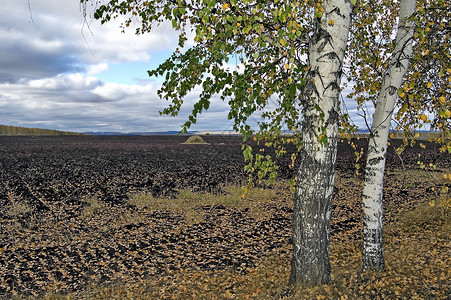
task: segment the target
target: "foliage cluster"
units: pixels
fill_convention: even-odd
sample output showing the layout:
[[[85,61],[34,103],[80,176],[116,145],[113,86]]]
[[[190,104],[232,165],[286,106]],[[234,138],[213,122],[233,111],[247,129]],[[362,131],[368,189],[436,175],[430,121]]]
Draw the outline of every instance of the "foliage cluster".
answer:
[[[440,0],[418,0],[416,13],[411,17],[414,21],[413,56],[410,62],[408,71],[398,92],[398,100],[395,108],[393,122],[393,130],[403,132],[405,145],[409,139],[414,139],[418,137],[417,130],[428,130],[441,132],[436,136],[431,136],[431,140],[438,142],[442,145],[441,151],[447,151],[451,153],[451,103],[450,99],[451,89],[451,65],[450,38],[451,32],[448,24],[451,10],[450,4],[446,1]],[[377,101],[395,46],[394,34],[397,28],[397,19],[399,8],[399,1],[382,1],[377,1],[378,5],[367,5],[363,2],[358,2],[355,8],[355,19],[352,25],[348,53],[348,72],[346,73],[348,81],[353,82],[352,91],[347,97],[355,100],[367,123],[368,130],[371,126],[371,117],[369,113],[369,108],[373,107]]]

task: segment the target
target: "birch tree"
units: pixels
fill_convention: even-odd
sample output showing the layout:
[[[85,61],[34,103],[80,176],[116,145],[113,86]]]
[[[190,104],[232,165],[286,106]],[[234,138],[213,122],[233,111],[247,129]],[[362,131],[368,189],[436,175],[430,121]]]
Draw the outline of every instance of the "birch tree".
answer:
[[[248,119],[255,114],[261,119],[258,124],[260,131],[254,138],[274,146],[283,129],[303,132],[302,139],[296,138],[296,143],[301,147],[301,165],[299,169],[295,195],[295,208],[293,220],[293,255],[290,282],[295,285],[313,285],[330,282],[329,243],[329,226],[334,179],[338,125],[338,107],[342,69],[354,0],[294,1],[265,0],[221,1],[208,0],[138,1],[92,1],[82,0],[84,12],[88,11],[87,3],[94,5],[94,17],[104,23],[116,18],[123,18],[122,29],[135,26],[137,35],[147,33],[159,24],[170,25],[179,32],[179,48],[155,70],[148,71],[150,76],[164,76],[165,80],[159,92],[160,97],[170,101],[169,106],[160,113],[177,116],[182,106],[184,97],[197,86],[202,86],[202,91],[181,131],[185,131],[197,122],[198,115],[209,108],[212,96],[217,95],[230,106],[228,118],[234,121],[234,129],[242,134],[245,140],[253,135]],[[269,155],[253,154],[251,146],[243,146],[243,153],[250,162],[249,169],[262,167],[260,177],[273,174],[276,168]],[[194,43],[190,48],[186,46],[189,30],[195,34]],[[240,68],[227,65],[232,56]],[[268,106],[269,102],[275,103],[275,109]],[[284,150],[276,147],[279,155]]]
[[[329,242],[329,227],[331,212],[331,204],[334,182],[337,140],[338,136],[338,116],[341,74],[347,41],[351,14],[353,6],[349,1],[323,1],[324,12],[322,16],[317,22],[309,46],[309,65],[312,75],[303,96],[306,97],[302,130],[302,147],[300,155],[300,165],[297,178],[294,204],[293,223],[293,248],[292,267],[290,280],[291,284],[316,284],[330,282]]]
[[[385,164],[390,126],[399,88],[400,88],[408,68],[409,61],[412,56],[412,42],[414,31],[414,22],[410,20],[415,10],[415,0],[400,0],[399,21],[396,38],[396,45],[386,73],[383,79],[382,87],[379,96],[375,109],[369,138],[367,159],[365,171],[365,180],[362,197],[362,201],[364,221],[363,269],[367,269],[384,270],[384,264],[382,228],[382,218],[383,214],[382,207],[383,183],[385,168]]]
[[[360,6],[358,16],[364,18],[355,24],[353,39],[350,46],[350,56],[356,63],[351,66],[351,78],[356,81],[351,97],[355,97],[361,109],[373,102],[375,107],[370,130],[362,202],[364,223],[363,269],[384,270],[384,262],[382,232],[382,221],[383,213],[382,204],[385,161],[390,129],[402,129],[405,135],[403,146],[397,149],[399,154],[408,143],[408,138],[412,130],[431,122],[425,114],[428,110],[436,115],[435,122],[443,134],[439,140],[446,146],[449,142],[449,123],[446,117],[446,102],[445,95],[449,88],[449,80],[446,80],[447,62],[449,67],[449,34],[443,34],[446,17],[446,4],[441,1],[420,1],[420,8],[416,11],[416,0],[400,0],[399,5],[395,2],[385,3],[385,10]],[[398,17],[398,24],[396,32],[396,39],[392,40],[394,24],[396,14]],[[429,72],[439,75],[433,84],[428,77]],[[431,63],[429,70],[422,68],[421,72],[417,70],[425,65],[425,61]],[[431,96],[430,89],[434,85],[436,89],[436,94]],[[433,46],[426,43],[424,38],[428,35]],[[430,18],[424,14],[425,10],[422,4],[428,8]],[[433,60],[423,58],[430,52]],[[413,44],[418,39],[417,46],[414,53]],[[437,14],[438,4],[443,5],[440,10]],[[430,31],[433,24],[436,31]],[[409,62],[413,63],[409,70]],[[419,135],[412,135],[413,139]],[[394,120],[396,125],[392,126]]]

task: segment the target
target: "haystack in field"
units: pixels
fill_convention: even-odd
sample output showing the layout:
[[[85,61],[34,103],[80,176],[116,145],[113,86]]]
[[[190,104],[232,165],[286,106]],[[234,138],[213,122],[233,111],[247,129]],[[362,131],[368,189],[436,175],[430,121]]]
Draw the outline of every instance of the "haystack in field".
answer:
[[[183,144],[207,144],[202,138],[201,136],[193,135],[194,136],[190,136]]]

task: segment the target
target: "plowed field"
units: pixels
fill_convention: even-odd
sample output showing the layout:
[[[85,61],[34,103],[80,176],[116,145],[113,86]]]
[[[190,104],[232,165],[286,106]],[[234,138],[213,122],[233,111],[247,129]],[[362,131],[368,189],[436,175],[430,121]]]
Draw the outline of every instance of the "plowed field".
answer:
[[[267,217],[255,218],[248,209],[199,203],[195,212],[203,216],[200,222],[189,222],[183,212],[134,206],[129,199],[136,194],[150,194],[154,197],[175,198],[181,190],[197,193],[226,193],[228,186],[241,185],[247,181],[241,150],[241,141],[239,137],[207,136],[205,145],[184,145],[186,137],[170,136],[65,136],[61,137],[0,137],[0,297],[8,297],[14,293],[33,296],[41,295],[49,290],[65,292],[80,290],[90,283],[100,284],[113,282],[132,277],[141,278],[148,276],[168,273],[187,268],[214,270],[231,267],[243,273],[267,253],[275,251],[289,255],[290,245],[292,202],[286,187],[276,186],[273,201],[257,204]],[[418,146],[407,149],[400,160],[390,149],[386,179],[386,222],[392,222],[390,208],[417,205],[419,200],[438,192],[440,187],[431,184],[406,188],[398,179],[390,180],[401,166],[407,169],[419,169],[418,159],[428,168],[430,164],[439,166],[436,172],[451,166],[451,156],[439,154],[432,144],[425,149]],[[361,222],[359,196],[361,175],[355,175],[353,149],[343,142],[339,147],[337,167],[338,179],[333,205],[332,232],[333,237],[356,239],[360,237]],[[286,167],[289,157],[280,160],[282,179],[290,178],[295,172]]]

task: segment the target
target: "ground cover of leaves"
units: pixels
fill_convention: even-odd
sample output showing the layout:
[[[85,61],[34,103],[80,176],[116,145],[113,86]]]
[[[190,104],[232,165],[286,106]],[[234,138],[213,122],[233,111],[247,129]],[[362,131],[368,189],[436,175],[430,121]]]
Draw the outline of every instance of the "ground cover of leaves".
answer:
[[[405,173],[399,170],[395,156],[391,156],[385,182],[385,244],[387,271],[383,273],[361,273],[361,228],[360,196],[362,177],[355,175],[351,151],[339,151],[338,174],[334,198],[331,231],[331,260],[333,267],[332,284],[310,289],[291,291],[286,287],[289,273],[292,201],[288,187],[283,182],[267,190],[251,189],[244,199],[241,188],[232,185],[222,188],[221,194],[198,193],[183,186],[174,186],[174,196],[170,198],[157,197],[151,188],[128,195],[120,201],[95,197],[104,194],[94,193],[83,194],[69,205],[63,201],[46,201],[45,197],[37,197],[48,208],[41,212],[32,205],[34,198],[27,202],[27,194],[18,192],[11,183],[6,189],[1,222],[0,267],[0,298],[91,299],[318,299],[447,299],[451,293],[450,274],[450,182],[442,176],[450,173],[449,157],[434,155],[416,148],[403,161],[408,167]],[[21,154],[4,149],[0,161],[4,166],[11,162],[6,153],[18,162]],[[44,188],[29,186],[30,194],[45,194]],[[116,147],[129,156],[130,147],[119,143]],[[117,183],[123,181],[108,174],[104,177]],[[27,155],[37,161],[42,157],[34,152]],[[201,169],[196,170],[204,176],[215,177]],[[422,158],[422,169],[417,163],[419,153]],[[110,186],[111,194],[121,184]],[[86,172],[80,162],[78,172]],[[61,190],[65,185],[53,180]],[[30,158],[27,170],[34,167]],[[99,150],[97,156],[107,159]],[[183,168],[184,172],[195,168]],[[28,173],[25,178],[34,178]]]

